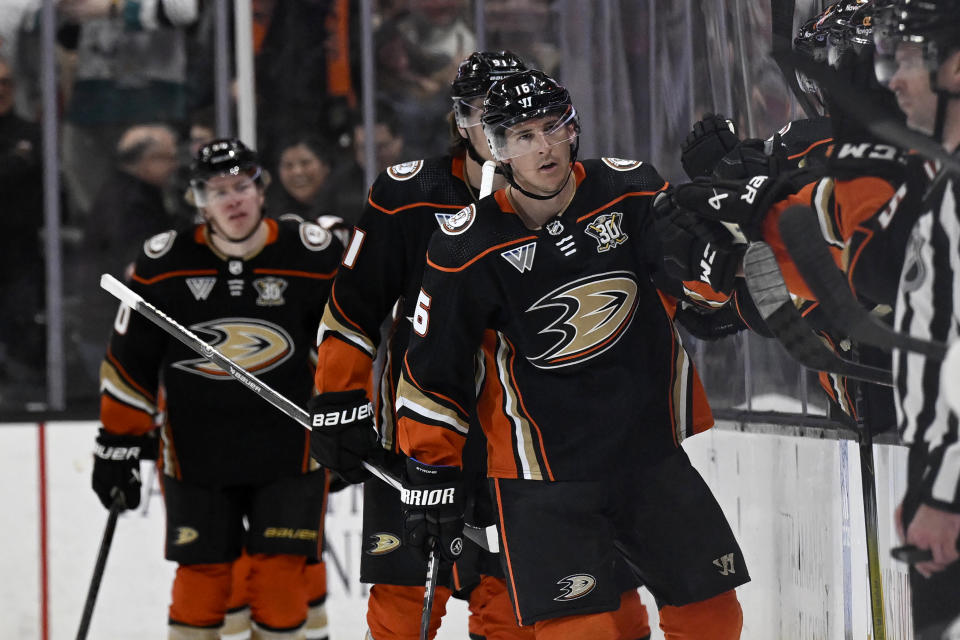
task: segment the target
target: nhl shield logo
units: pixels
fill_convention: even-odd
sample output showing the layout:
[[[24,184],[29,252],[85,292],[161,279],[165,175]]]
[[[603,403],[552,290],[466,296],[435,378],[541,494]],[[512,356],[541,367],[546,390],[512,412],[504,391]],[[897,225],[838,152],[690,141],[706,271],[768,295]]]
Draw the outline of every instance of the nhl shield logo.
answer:
[[[559,219],[553,219],[545,225],[545,228],[549,234],[549,235],[554,236],[560,235],[564,230],[564,226]]]
[[[281,278],[273,277],[267,277],[258,279],[253,281],[253,285],[259,295],[255,303],[259,306],[278,306],[286,303],[282,295],[284,291],[288,286],[288,282]]]

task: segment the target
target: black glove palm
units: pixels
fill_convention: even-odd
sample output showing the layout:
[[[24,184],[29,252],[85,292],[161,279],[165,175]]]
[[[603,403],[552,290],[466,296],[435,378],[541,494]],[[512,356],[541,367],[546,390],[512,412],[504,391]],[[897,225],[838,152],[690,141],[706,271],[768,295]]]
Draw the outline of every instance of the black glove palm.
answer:
[[[684,281],[703,281],[716,292],[727,294],[732,293],[741,258],[741,248],[736,245],[727,229],[717,222],[705,219],[689,211],[677,207],[656,221],[656,228],[661,244],[665,271],[673,278]]]
[[[688,176],[692,179],[711,175],[718,162],[739,144],[740,140],[736,134],[732,121],[720,114],[705,113],[702,119],[694,124],[692,129],[682,144],[681,149],[681,163]]]
[[[336,472],[346,481],[352,483],[362,482],[371,476],[362,463],[370,458],[379,447],[377,435],[374,425],[374,409],[362,389],[340,392],[329,392],[315,396],[308,403],[311,424],[310,445],[312,455],[322,465]]]
[[[97,437],[94,455],[94,464],[92,478],[92,486],[103,506],[109,509],[118,491],[124,498],[123,509],[134,509],[139,505],[141,497],[140,459],[156,447],[156,439],[149,436],[119,435],[110,433],[101,428]]]
[[[426,556],[435,545],[442,559],[452,562],[458,559],[463,549],[462,533],[464,524],[461,473],[457,467],[427,465],[408,458],[401,492],[404,525],[403,543],[422,550]]]

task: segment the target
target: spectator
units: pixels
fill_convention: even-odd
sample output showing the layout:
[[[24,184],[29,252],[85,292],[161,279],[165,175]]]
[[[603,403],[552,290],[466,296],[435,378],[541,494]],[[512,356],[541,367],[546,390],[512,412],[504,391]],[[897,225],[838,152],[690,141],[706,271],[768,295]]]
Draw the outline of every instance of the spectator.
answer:
[[[185,29],[197,20],[198,0],[174,0],[105,2],[101,0],[62,0],[58,5],[60,16],[74,26],[75,38],[68,38],[69,30],[61,28],[61,44],[76,48],[75,75],[64,117],[63,140],[63,169],[73,215],[84,216],[92,206],[94,195],[110,173],[110,160],[117,141],[128,126],[161,121],[179,125],[185,121],[187,113],[187,46]]]
[[[268,192],[268,210],[275,215],[294,213],[306,219],[313,220],[324,214],[340,214],[327,206],[327,199],[331,197],[332,189],[328,180],[331,170],[331,162],[327,150],[330,146],[317,137],[307,134],[301,134],[290,138],[280,146],[277,174],[278,180]]]
[[[116,304],[99,289],[99,276],[105,272],[124,279],[145,239],[174,226],[174,219],[168,214],[164,193],[177,169],[177,143],[173,130],[163,125],[138,125],[126,130],[116,147],[116,167],[112,176],[102,185],[93,202],[84,231],[82,264],[71,273],[80,280],[72,289],[80,293],[81,312],[70,316],[76,324],[74,334],[87,373],[95,380],[104,344],[108,337],[112,318],[116,310]]]
[[[44,331],[38,319],[43,310],[44,273],[39,231],[43,223],[43,205],[39,129],[37,125],[21,118],[13,112],[15,84],[11,66],[4,58],[0,58],[0,199],[3,209],[0,225],[0,303],[3,309],[0,322],[0,378],[7,374],[21,379],[29,371],[39,376],[44,362]]]
[[[365,154],[366,132],[361,122],[356,124],[353,129],[352,147],[352,159],[334,170],[328,181],[330,185],[336,185],[327,201],[330,210],[351,224],[355,223],[366,200],[368,187],[365,181],[365,170],[366,158]],[[405,132],[400,130],[399,121],[391,108],[383,103],[378,104],[374,136],[376,160],[375,174],[406,159]]]
[[[177,140],[173,131],[165,125],[137,125],[124,132],[116,147],[116,167],[113,174],[100,188],[93,202],[85,229],[85,241],[90,257],[95,258],[100,266],[98,273],[107,272],[119,277],[123,275],[139,249],[139,243],[155,234],[170,228],[172,221],[165,203],[165,192],[178,168]]]

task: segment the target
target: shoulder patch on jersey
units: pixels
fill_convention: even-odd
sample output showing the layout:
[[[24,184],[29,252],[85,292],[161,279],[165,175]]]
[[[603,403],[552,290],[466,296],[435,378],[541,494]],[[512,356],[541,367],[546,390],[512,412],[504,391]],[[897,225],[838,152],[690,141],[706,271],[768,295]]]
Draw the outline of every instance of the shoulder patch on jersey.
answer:
[[[612,169],[619,171],[630,171],[642,165],[642,161],[633,160],[608,157],[601,158],[602,162]]]
[[[393,179],[399,181],[405,181],[411,179],[420,171],[423,166],[423,160],[405,162],[391,166],[387,170],[387,174]]]
[[[145,241],[143,247],[146,256],[154,259],[159,258],[168,252],[172,246],[177,235],[176,231],[170,230],[153,236]]]
[[[320,251],[329,247],[332,240],[332,234],[321,226],[317,224],[309,222],[303,222],[299,227],[299,231],[301,239],[305,247],[312,251]]]
[[[476,208],[473,203],[458,212],[442,223],[440,227],[443,232],[448,235],[459,235],[466,231],[472,225],[476,218]]]

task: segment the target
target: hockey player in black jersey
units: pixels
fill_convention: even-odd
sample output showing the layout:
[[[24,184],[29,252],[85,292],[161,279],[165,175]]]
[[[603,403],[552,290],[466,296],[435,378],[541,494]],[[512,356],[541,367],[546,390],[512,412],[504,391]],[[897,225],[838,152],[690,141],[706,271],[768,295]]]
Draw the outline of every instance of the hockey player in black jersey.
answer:
[[[314,414],[377,400],[378,444],[365,431],[348,428],[313,430],[313,448],[318,458],[353,482],[367,478],[359,462],[370,455],[382,465],[381,448],[397,457],[403,470],[396,435],[396,386],[417,301],[428,241],[437,228],[479,197],[482,163],[492,158],[480,124],[483,97],[492,82],[526,67],[510,52],[476,52],[463,61],[451,88],[453,148],[448,155],[395,165],[378,176],[346,253],[321,324],[317,386],[319,394],[310,404]],[[360,580],[371,584],[367,618],[370,636],[376,640],[411,640],[418,636],[427,562],[420,550],[400,545],[403,523],[396,491],[374,479],[364,484],[364,541]],[[463,559],[458,562],[449,581],[441,570],[441,585],[451,582],[458,595],[469,593],[471,635],[503,639],[532,637],[532,630],[518,627],[496,557],[472,548],[467,541]],[[617,616],[626,640],[648,637],[647,613],[628,574]],[[481,475],[478,500],[471,491],[471,522],[488,525],[489,509],[482,473],[484,442],[479,431],[468,446],[469,471]],[[382,376],[371,384],[373,364],[384,319],[389,319]],[[437,590],[430,631],[432,637],[436,632],[451,590],[442,585]],[[479,562],[468,562],[469,555],[480,555]],[[503,186],[498,175],[494,184]]]
[[[140,498],[139,461],[134,453],[159,419],[161,444],[159,458],[167,520],[166,557],[178,563],[169,613],[169,639],[219,639],[231,588],[231,566],[245,549],[252,565],[249,581],[254,637],[301,638],[308,612],[307,559],[319,559],[326,488],[325,472],[310,458],[308,432],[232,381],[228,373],[193,352],[146,319],[121,306],[101,371],[101,428],[97,443],[92,485],[106,507],[120,494],[127,509],[136,507]],[[317,224],[279,221],[263,217],[264,179],[256,154],[236,139],[209,142],[200,149],[192,167],[191,195],[206,221],[184,232],[167,231],[146,241],[136,263],[130,287],[296,403],[306,404],[311,394],[316,328],[343,249],[338,240]]]
[[[910,446],[906,495],[896,513],[906,543],[932,552],[932,559],[911,566],[912,607],[915,638],[926,640],[957,637],[960,632],[960,469],[960,442],[958,438],[958,415],[946,404],[945,393],[957,393],[957,380],[941,380],[942,362],[913,353],[893,351],[898,425],[903,438]],[[909,126],[928,135],[952,154],[960,147],[960,3],[956,0],[926,0],[922,2],[896,0],[886,22],[877,28],[878,77],[893,92]],[[895,329],[924,339],[950,343],[960,340],[958,261],[960,254],[960,178],[948,173],[935,178],[926,189],[907,249],[895,306]]]
[[[488,441],[487,471],[500,534],[501,559],[518,622],[533,626],[537,638],[621,638],[611,614],[620,601],[612,568],[621,557],[656,597],[666,638],[738,638],[743,618],[734,588],[750,580],[739,547],[716,501],[679,446],[682,440],[713,425],[703,388],[671,322],[672,297],[654,285],[662,261],[651,202],[667,186],[653,167],[641,162],[611,158],[576,162],[580,126],[567,90],[538,71],[524,71],[493,84],[484,102],[483,125],[489,144],[510,185],[447,220],[431,239],[422,286],[416,298],[410,343],[403,365],[397,398],[398,440],[406,455],[405,540],[426,549],[435,545],[442,557],[457,557],[462,508],[460,454],[470,428],[470,406],[480,389],[476,415]],[[722,305],[729,297],[699,281],[663,284],[704,304]]]

